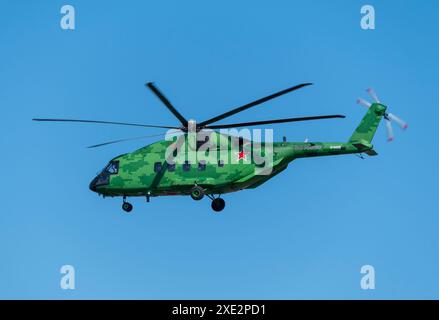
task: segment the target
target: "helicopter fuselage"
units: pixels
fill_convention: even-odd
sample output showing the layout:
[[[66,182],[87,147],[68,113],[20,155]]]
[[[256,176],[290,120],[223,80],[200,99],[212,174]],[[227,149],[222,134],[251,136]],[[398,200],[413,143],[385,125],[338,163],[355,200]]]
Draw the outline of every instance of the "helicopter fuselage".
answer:
[[[130,153],[119,156],[111,160],[104,170],[90,183],[91,190],[105,196],[148,196],[189,195],[194,186],[199,186],[204,189],[205,194],[223,194],[259,186],[287,168],[288,164],[296,158],[359,153],[359,148],[349,143],[289,142],[275,142],[272,146],[272,161],[269,168],[261,171],[262,165],[256,162],[252,155],[253,142],[249,142],[244,146],[244,150],[234,150],[228,147],[225,161],[218,159],[206,163],[201,161],[194,163],[186,160],[173,163],[166,162],[166,151],[171,142],[162,140]]]

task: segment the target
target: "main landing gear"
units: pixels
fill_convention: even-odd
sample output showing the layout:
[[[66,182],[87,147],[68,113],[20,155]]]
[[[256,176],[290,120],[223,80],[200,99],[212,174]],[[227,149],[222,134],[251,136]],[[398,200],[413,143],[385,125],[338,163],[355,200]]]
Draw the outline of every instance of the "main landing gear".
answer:
[[[216,197],[212,194],[205,194],[205,190],[201,187],[197,185],[195,185],[191,190],[190,195],[192,199],[198,201],[202,199],[206,196],[212,200],[211,206],[214,211],[218,212],[222,211],[225,207],[225,202],[220,196]]]
[[[225,201],[221,198],[217,198],[212,201],[211,206],[214,211],[218,212],[222,211],[225,207]]]
[[[199,186],[195,185],[191,190],[191,194],[190,194],[193,200],[199,201],[200,200],[204,197],[205,193],[204,194],[204,189]]]
[[[122,208],[125,212],[130,213],[133,209],[133,205],[128,202],[126,202],[126,198],[124,195],[123,200]]]
[[[216,198],[212,195],[207,195],[212,201],[211,205],[212,209],[216,212],[218,212],[222,211],[225,207],[225,203],[224,199],[220,198],[220,196],[216,197]]]

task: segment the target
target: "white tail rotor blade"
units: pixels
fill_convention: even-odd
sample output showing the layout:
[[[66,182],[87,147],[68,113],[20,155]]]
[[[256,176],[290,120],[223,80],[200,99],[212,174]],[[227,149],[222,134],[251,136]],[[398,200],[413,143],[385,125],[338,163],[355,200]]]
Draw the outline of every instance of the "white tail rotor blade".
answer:
[[[371,105],[372,104],[367,101],[361,98],[360,98],[358,99],[357,100],[357,104],[360,104],[368,108],[370,108]]]
[[[394,140],[393,130],[392,125],[390,120],[386,119],[385,120],[387,132],[387,138],[388,142],[390,142]]]
[[[378,97],[375,92],[372,88],[368,88],[370,89],[367,89],[367,91],[373,99],[375,102],[380,103],[380,99],[379,101]]]
[[[388,113],[387,115],[389,119],[390,119],[396,122],[402,129],[406,129],[408,128],[408,124],[404,121],[398,117],[391,113]]]

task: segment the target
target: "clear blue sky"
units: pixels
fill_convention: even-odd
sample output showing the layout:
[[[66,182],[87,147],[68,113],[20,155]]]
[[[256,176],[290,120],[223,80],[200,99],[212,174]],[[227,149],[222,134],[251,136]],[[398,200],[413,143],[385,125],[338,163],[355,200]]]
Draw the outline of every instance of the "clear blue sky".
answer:
[[[437,123],[438,56],[438,2],[427,1],[220,1],[2,1],[0,8],[0,105],[2,110],[0,132],[2,162],[0,232],[0,298],[271,298],[439,298],[439,214],[437,208]],[[84,125],[32,123],[32,117],[71,117],[175,125],[176,120],[143,85],[147,81],[155,81],[185,116],[202,120],[275,91],[302,82],[315,82],[314,86],[286,96],[229,119],[235,121],[336,113],[346,114],[346,119],[275,126],[275,138],[286,135],[289,141],[346,141],[366,110],[354,103],[357,96],[365,96],[364,89],[372,85],[391,111],[407,120],[411,126],[405,133],[395,127],[396,141],[387,144],[383,125],[373,142],[380,156],[361,160],[354,156],[333,157],[297,160],[283,173],[258,189],[226,195],[227,207],[221,215],[212,213],[208,199],[197,203],[186,197],[155,198],[148,204],[142,199],[132,199],[135,209],[130,216],[121,211],[121,199],[101,199],[87,188],[91,179],[113,156],[134,150],[155,140],[138,141],[92,150],[84,146],[114,139],[162,132],[149,129]],[[61,5],[68,3],[76,7],[76,31],[64,31],[59,27]],[[376,31],[365,31],[360,28],[360,9],[364,3],[376,6]],[[360,288],[360,267],[368,263],[376,267],[376,291],[365,291]],[[60,266],[70,264],[76,268],[76,291],[60,290]]]

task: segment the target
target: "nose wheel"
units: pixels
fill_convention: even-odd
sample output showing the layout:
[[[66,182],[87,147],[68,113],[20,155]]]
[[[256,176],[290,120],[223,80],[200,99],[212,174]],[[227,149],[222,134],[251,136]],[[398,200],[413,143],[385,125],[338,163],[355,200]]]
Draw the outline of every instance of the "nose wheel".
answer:
[[[122,205],[122,209],[126,212],[128,213],[132,211],[133,209],[133,205],[128,202],[126,202],[126,197],[124,197],[123,203]]]

